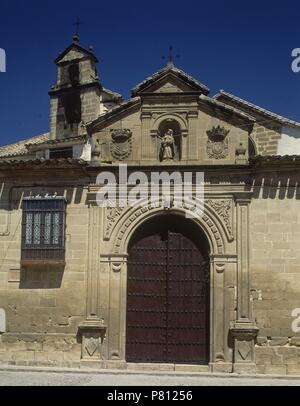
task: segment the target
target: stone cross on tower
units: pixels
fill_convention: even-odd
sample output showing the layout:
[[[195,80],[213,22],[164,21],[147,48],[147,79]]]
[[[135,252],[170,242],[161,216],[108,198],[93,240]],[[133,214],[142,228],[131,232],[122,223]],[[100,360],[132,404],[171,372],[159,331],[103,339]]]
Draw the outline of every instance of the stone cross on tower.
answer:
[[[79,36],[79,33],[80,25],[82,25],[82,23],[79,18],[78,16],[77,19],[75,23],[73,24],[76,28],[75,33],[76,36]]]
[[[73,36],[73,42],[78,44],[79,42],[79,33],[80,25],[82,25],[82,23],[79,18],[78,16],[77,19],[75,23],[73,25],[76,27],[75,32]]]

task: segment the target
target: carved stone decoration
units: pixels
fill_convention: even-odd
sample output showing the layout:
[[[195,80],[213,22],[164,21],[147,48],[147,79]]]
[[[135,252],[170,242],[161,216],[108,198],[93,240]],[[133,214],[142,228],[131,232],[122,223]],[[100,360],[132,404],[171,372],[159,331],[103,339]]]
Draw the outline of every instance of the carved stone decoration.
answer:
[[[241,143],[237,149],[236,147],[236,163],[239,164],[243,164],[247,163],[246,157],[246,153],[247,151],[245,147],[244,147],[242,143]]]
[[[223,352],[218,352],[215,357],[215,362],[225,362],[225,357]]]
[[[112,268],[113,272],[118,273],[120,272],[122,267],[122,263],[120,262],[115,262],[113,263],[112,264]]]
[[[207,200],[206,203],[208,205],[220,216],[224,223],[229,235],[230,239],[234,238],[233,237],[232,222],[232,201],[228,199],[223,199],[221,200]]]
[[[234,323],[230,330],[232,336],[234,341],[234,372],[241,373],[255,373],[256,369],[255,362],[255,356],[254,343],[259,331],[258,327],[254,323],[247,319],[243,319]]]
[[[104,236],[105,241],[106,240],[109,240],[114,224],[116,223],[118,219],[121,215],[124,209],[123,207],[110,207],[112,208],[107,208],[106,225]]]
[[[158,208],[162,208],[160,203],[158,202],[155,204],[148,204],[148,205],[138,209],[131,214],[126,220],[118,231],[116,236],[114,253],[119,255],[122,244],[125,235],[127,230],[131,225],[134,222],[140,217],[153,210]],[[217,248],[217,254],[224,254],[224,247],[223,240],[218,229],[208,215],[203,215],[199,213],[199,218],[201,218],[201,221],[205,223],[207,227],[211,232],[216,242]],[[193,217],[197,218],[197,211],[200,208],[195,205],[189,205],[185,201],[181,208],[189,212],[193,213]]]
[[[104,325],[103,321],[96,318],[92,319],[88,319],[84,322],[78,326],[78,333],[81,338],[82,346],[81,344],[82,351],[81,358],[84,360],[100,360],[102,357],[102,345],[104,338],[106,334],[107,327]]]
[[[217,273],[222,274],[225,270],[225,264],[218,264],[220,263],[216,264],[216,269]]]
[[[111,154],[116,160],[121,161],[129,157],[132,151],[132,131],[128,129],[112,129],[111,132],[112,141],[110,144],[110,148]]]
[[[92,357],[95,353],[98,348],[99,350],[99,337],[94,337],[92,336],[86,339],[86,341],[85,348],[88,354]]]
[[[251,350],[251,346],[250,346],[249,342],[245,341],[242,341],[238,343],[238,352],[242,359],[242,360],[246,360],[247,359],[249,355]]]
[[[99,139],[96,139],[94,143],[94,147],[92,152],[92,156],[95,157],[100,157],[101,153],[101,148]]]
[[[211,130],[207,131],[208,138],[207,147],[207,153],[209,158],[218,159],[223,159],[227,157],[228,155],[229,148],[228,147],[228,139],[226,138],[230,131],[220,126],[216,126],[218,127],[213,127]]]

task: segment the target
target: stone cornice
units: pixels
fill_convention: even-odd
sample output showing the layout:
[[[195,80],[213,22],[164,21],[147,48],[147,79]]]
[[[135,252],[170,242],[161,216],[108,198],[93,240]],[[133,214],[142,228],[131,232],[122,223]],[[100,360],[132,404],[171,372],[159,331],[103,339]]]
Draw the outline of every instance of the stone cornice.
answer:
[[[255,157],[250,158],[249,162],[251,167],[273,166],[288,165],[299,166],[300,164],[300,155],[288,155],[284,156],[272,155],[264,156],[260,155]]]
[[[234,114],[245,121],[249,123],[249,125],[253,125],[256,121],[256,119],[250,115],[238,109],[224,103],[217,101],[217,100],[210,97],[204,95],[200,95],[199,98],[199,103],[207,103],[214,107],[224,111],[231,114]]]
[[[81,144],[85,142],[86,138],[85,136],[76,136],[74,137],[65,138],[59,139],[51,139],[45,142],[37,144],[26,144],[26,146],[30,152],[35,151],[42,149],[45,149],[54,147],[57,145],[64,144],[69,146],[70,145]]]
[[[79,85],[75,87],[60,87],[50,90],[48,94],[51,96],[55,96],[68,93],[74,93],[79,91],[80,90],[92,88],[98,88],[101,92],[102,88],[101,84],[97,81],[93,81],[93,82],[82,84]]]
[[[170,64],[165,67],[147,78],[142,82],[132,89],[132,96],[136,96],[143,93],[155,83],[160,81],[165,77],[169,75],[176,77],[188,85],[192,89],[196,92],[200,92],[205,94],[209,94],[209,88],[200,82],[196,80],[186,73],[180,69]]]
[[[113,119],[117,117],[122,113],[130,111],[130,109],[135,108],[141,104],[141,101],[139,97],[137,97],[123,103],[117,107],[102,115],[100,117],[93,121],[87,124],[87,131],[90,135],[93,131],[95,131],[102,125],[106,126],[107,125],[107,121]]]
[[[221,91],[213,97],[213,99],[223,101],[230,101],[234,103],[242,108],[246,109],[251,112],[264,116],[270,119],[270,122],[276,122],[280,124],[290,126],[296,128],[300,128],[300,123],[282,116],[260,107],[250,102],[240,98],[223,90],[219,90]]]

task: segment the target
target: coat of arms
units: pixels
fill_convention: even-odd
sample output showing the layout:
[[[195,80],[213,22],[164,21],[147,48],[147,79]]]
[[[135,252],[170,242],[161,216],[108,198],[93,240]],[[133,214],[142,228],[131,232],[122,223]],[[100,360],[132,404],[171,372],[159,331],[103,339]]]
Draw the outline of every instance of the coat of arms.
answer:
[[[218,159],[223,159],[227,157],[228,155],[228,139],[225,138],[228,134],[230,130],[225,129],[224,127],[218,126],[214,127],[210,130],[206,132],[209,138],[207,144],[207,153],[209,158]]]
[[[131,153],[132,149],[132,134],[131,130],[127,129],[112,129],[111,132],[112,142],[110,143],[110,147],[111,155],[117,160],[121,161],[127,158],[128,158]]]

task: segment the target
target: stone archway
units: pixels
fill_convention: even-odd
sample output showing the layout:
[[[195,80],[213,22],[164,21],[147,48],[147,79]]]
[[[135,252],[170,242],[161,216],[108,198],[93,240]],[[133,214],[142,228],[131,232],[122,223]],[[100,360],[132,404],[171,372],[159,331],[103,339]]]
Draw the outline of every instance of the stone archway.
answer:
[[[249,263],[249,210],[250,194],[246,192],[237,192],[233,195],[207,194],[204,203],[204,211],[201,216],[195,216],[191,219],[206,236],[210,250],[210,366],[213,371],[224,372],[241,371],[247,368],[254,368],[254,340],[257,329],[251,318]],[[82,336],[90,334],[90,329],[95,328],[106,333],[101,352],[103,359],[115,361],[126,365],[126,311],[127,289],[127,264],[129,243],[136,229],[149,219],[165,214],[179,215],[183,217],[195,213],[189,204],[165,210],[158,201],[157,203],[147,202],[142,207],[112,208],[101,210],[95,205],[90,206],[90,224],[97,225],[90,234],[90,263],[87,288],[87,320],[82,326]],[[244,354],[245,340],[250,351]],[[96,260],[101,254],[99,264]],[[97,241],[101,242],[101,248]]]
[[[209,364],[209,345],[210,339],[209,316],[210,277],[209,268],[209,244],[203,232],[189,219],[185,219],[181,216],[167,214],[155,217],[142,223],[131,237],[128,250],[127,273],[127,303],[126,326],[126,360],[130,362],[153,362],[181,364]]]
[[[157,134],[163,122],[177,122],[180,128],[181,133],[185,138],[188,134],[188,123],[187,119],[180,114],[176,113],[163,113],[165,114],[161,114],[154,118],[154,120],[151,126],[150,132],[152,136],[157,136]]]
[[[110,312],[107,323],[109,327],[107,346],[108,359],[125,361],[126,357],[126,327],[127,289],[128,257],[131,239],[137,229],[141,227],[148,221],[162,215],[181,216],[185,221],[187,215],[196,214],[189,207],[175,207],[169,210],[164,210],[158,202],[152,206],[150,204],[143,207],[134,207],[115,210],[108,214],[104,232],[105,240],[109,249],[107,255],[101,255],[102,269],[106,269],[109,274],[109,294],[110,300],[109,304]],[[209,360],[214,369],[216,365],[223,370],[231,371],[232,365],[232,353],[228,347],[229,313],[228,305],[226,301],[225,278],[226,270],[232,273],[236,265],[236,256],[226,253],[228,243],[232,238],[224,222],[210,203],[206,205],[202,216],[189,219],[195,226],[199,233],[203,233],[206,237],[209,247],[210,255],[209,259],[210,283],[210,352]]]
[[[231,240],[231,236],[211,204],[208,204],[203,207],[202,203],[195,202],[191,205],[185,204],[181,207],[174,207],[170,210],[166,211],[159,200],[153,203],[149,201],[143,202],[142,206],[138,206],[129,208],[110,209],[107,219],[104,235],[106,241],[114,241],[112,252],[114,256],[123,255],[127,255],[129,241],[136,228],[146,220],[159,215],[167,213],[191,218],[192,221],[198,225],[205,234],[208,240],[210,247],[210,251],[212,255],[220,255],[225,254],[226,240]],[[200,206],[200,215],[197,214]]]

